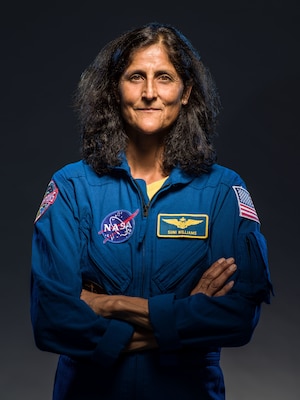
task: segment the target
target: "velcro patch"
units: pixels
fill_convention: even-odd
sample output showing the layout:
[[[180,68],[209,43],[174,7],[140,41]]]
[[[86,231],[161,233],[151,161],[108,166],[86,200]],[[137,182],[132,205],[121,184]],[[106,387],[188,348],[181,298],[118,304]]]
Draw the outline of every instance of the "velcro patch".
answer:
[[[35,222],[43,215],[50,206],[50,205],[54,203],[57,197],[59,191],[54,181],[52,180],[51,180],[47,188],[40,206],[38,211],[36,215]]]
[[[239,214],[240,216],[254,221],[260,223],[256,210],[249,192],[244,188],[241,186],[233,186],[233,188],[237,198],[239,209]]]
[[[208,215],[204,214],[159,214],[157,224],[157,236],[167,238],[183,238],[206,239],[208,236]]]
[[[101,224],[101,230],[97,233],[105,238],[104,239],[103,243],[106,243],[108,241],[112,243],[122,243],[128,240],[132,235],[134,231],[135,227],[135,221],[134,219],[139,212],[138,208],[134,213],[132,213],[126,210],[117,210],[112,212],[106,216],[103,220]]]

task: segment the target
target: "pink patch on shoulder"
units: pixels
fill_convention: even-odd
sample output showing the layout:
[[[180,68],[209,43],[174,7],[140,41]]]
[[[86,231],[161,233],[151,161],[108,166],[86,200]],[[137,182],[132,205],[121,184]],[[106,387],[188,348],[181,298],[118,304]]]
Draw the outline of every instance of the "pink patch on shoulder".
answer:
[[[54,181],[52,180],[51,180],[47,187],[47,188],[40,206],[38,211],[34,222],[36,222],[46,211],[55,201],[57,197],[59,191]]]

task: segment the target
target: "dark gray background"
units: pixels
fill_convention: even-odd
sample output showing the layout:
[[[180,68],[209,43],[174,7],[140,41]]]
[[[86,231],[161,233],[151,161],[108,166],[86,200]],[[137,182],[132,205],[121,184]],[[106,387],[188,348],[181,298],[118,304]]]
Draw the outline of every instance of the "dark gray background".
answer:
[[[1,13],[1,209],[1,314],[0,400],[50,400],[57,356],[36,350],[33,340],[29,314],[29,290],[30,250],[33,219],[52,173],[65,164],[79,159],[77,122],[72,110],[72,95],[81,73],[105,43],[123,31],[147,22],[156,21],[174,24],[186,35],[199,50],[216,80],[223,104],[217,143],[220,163],[237,170],[247,183],[262,223],[262,229],[269,242],[270,266],[276,295],[270,305],[264,305],[261,320],[251,342],[245,347],[224,350],[222,361],[227,388],[227,400],[295,400],[300,398],[299,383],[299,262],[296,250],[299,245],[299,163],[298,146],[299,124],[299,8],[296,1],[264,0],[241,1],[178,1],[105,3],[100,1],[64,2],[30,2],[12,1]]]

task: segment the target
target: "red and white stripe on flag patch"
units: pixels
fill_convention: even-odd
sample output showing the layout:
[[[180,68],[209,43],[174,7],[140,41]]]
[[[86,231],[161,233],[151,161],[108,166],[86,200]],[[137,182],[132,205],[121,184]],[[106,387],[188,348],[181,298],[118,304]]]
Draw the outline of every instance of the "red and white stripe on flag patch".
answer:
[[[233,186],[237,199],[239,208],[239,214],[240,216],[257,222],[260,223],[258,216],[251,197],[249,192],[244,188],[241,186]]]

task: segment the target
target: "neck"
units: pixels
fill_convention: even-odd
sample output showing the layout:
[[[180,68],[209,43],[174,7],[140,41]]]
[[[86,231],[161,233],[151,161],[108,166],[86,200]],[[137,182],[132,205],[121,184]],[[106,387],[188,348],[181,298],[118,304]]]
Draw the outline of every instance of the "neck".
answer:
[[[148,185],[167,176],[162,170],[162,164],[163,146],[162,141],[150,136],[146,136],[148,137],[138,138],[138,140],[129,140],[126,155],[131,172],[133,178],[137,179],[141,179],[145,180]]]

